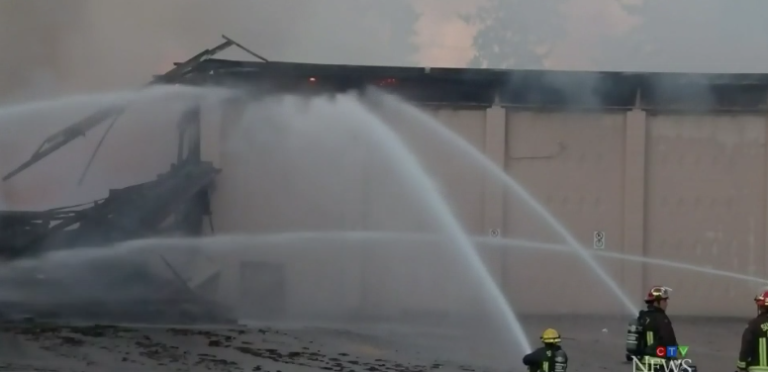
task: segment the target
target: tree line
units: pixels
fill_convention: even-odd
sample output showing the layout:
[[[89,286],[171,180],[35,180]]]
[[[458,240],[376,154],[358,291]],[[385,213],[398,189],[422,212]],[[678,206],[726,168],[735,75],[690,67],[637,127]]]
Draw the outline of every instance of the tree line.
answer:
[[[757,0],[726,1],[718,0],[615,0],[624,12],[640,22],[626,32],[616,35],[604,34],[599,42],[600,48],[592,58],[599,69],[604,68],[678,71],[735,72],[759,72],[768,70],[768,23],[763,19],[768,12],[768,2]],[[475,55],[469,63],[470,67],[513,68],[542,68],[554,49],[568,35],[565,26],[568,17],[562,6],[569,0],[487,0],[474,13],[463,17],[466,22],[475,26],[478,30],[474,38]]]

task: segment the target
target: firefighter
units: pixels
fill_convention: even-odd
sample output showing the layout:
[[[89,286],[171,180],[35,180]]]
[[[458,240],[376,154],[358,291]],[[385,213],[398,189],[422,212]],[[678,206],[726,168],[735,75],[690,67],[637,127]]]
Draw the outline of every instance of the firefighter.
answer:
[[[626,342],[625,356],[627,362],[631,362],[635,356],[641,358],[644,354],[644,344],[643,339],[645,336],[642,331],[641,321],[643,321],[646,309],[640,309],[638,315],[628,323]],[[648,311],[654,306],[652,302],[646,304]]]
[[[768,370],[768,352],[766,344],[768,337],[768,290],[764,290],[756,296],[754,300],[757,307],[757,316],[748,322],[747,327],[743,330],[741,345],[737,367],[739,371],[764,371]]]
[[[646,295],[645,301],[647,305],[647,309],[640,312],[639,325],[642,330],[640,341],[641,343],[640,352],[643,358],[643,362],[652,364],[664,362],[664,358],[658,357],[656,350],[660,347],[666,348],[672,346],[676,347],[678,344],[672,324],[666,313],[669,297],[670,288],[662,286],[653,286]]]
[[[524,356],[523,360],[523,364],[528,367],[529,372],[565,372],[567,368],[568,359],[567,355],[560,345],[561,339],[560,335],[555,329],[549,328],[544,331],[540,338],[543,344],[543,346]]]

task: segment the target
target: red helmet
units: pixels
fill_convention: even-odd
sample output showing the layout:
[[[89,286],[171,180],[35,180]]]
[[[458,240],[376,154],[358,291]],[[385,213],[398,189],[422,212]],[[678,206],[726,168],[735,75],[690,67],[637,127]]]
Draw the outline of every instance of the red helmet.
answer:
[[[646,302],[657,301],[669,299],[669,293],[671,290],[670,288],[663,286],[653,286],[648,292],[645,299]]]
[[[756,296],[754,300],[757,306],[761,307],[768,306],[768,290],[763,290],[765,291],[762,291]]]

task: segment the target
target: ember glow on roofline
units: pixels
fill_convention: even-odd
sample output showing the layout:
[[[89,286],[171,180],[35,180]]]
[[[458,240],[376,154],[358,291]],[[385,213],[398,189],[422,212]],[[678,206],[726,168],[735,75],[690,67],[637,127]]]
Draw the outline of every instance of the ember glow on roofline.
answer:
[[[397,94],[414,103],[428,104],[488,106],[495,104],[502,106],[550,109],[638,109],[658,111],[768,111],[768,74],[700,74],[511,70],[365,66],[270,62],[250,62],[209,59],[200,63],[181,83],[195,85],[241,86],[271,91],[315,93],[344,92],[373,86]]]

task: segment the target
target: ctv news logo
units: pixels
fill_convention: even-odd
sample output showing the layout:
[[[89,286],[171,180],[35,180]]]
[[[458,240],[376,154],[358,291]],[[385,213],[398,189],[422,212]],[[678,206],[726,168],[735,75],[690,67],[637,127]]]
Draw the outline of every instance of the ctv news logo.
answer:
[[[638,357],[632,357],[633,371],[638,372],[695,372],[696,370],[691,360],[684,358],[688,350],[688,346],[681,346],[677,347],[658,347],[656,350],[656,355],[658,359],[645,360],[648,358]],[[676,359],[665,359],[667,358],[678,358]]]

